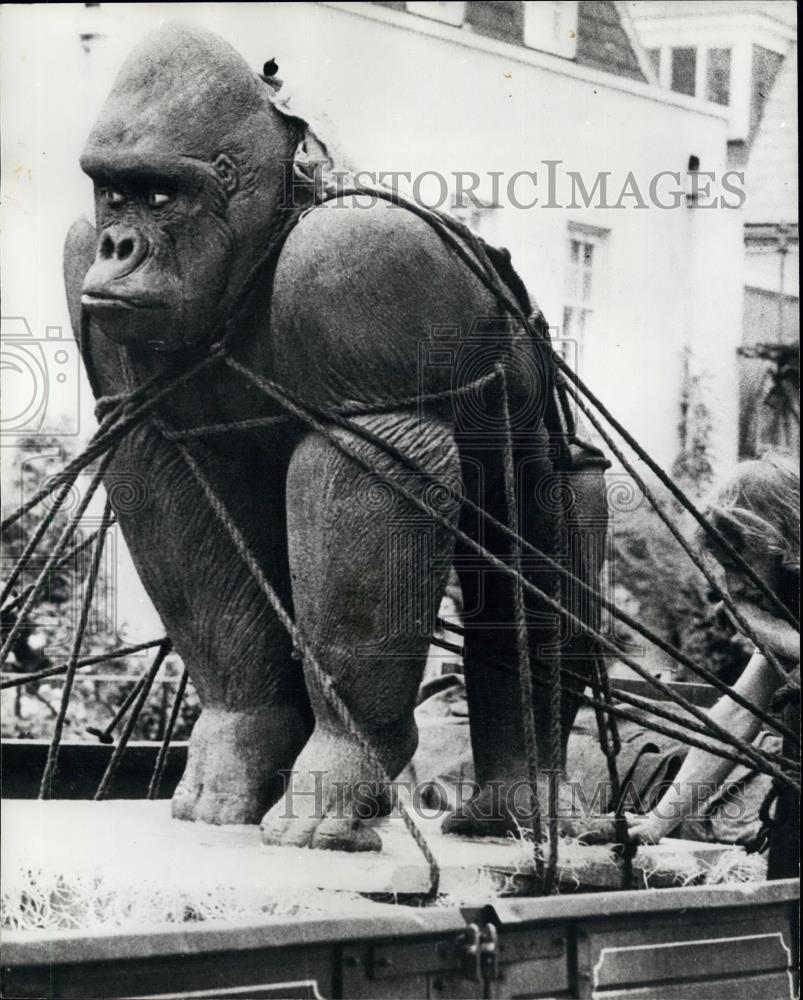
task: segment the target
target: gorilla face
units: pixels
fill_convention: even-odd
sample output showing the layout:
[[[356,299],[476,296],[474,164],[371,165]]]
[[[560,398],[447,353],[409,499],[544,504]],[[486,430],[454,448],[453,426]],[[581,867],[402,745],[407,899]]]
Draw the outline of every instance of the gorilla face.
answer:
[[[84,280],[81,303],[104,335],[124,346],[172,352],[207,343],[222,331],[223,322],[236,303],[249,271],[269,244],[282,191],[286,163],[290,161],[298,140],[296,128],[276,111],[264,83],[225,41],[194,26],[172,23],[149,35],[128,57],[90,135],[80,165],[94,182],[97,242],[95,258]]]
[[[214,166],[179,157],[147,157],[147,163],[120,151],[84,160],[84,168],[94,181],[97,242],[95,259],[83,283],[82,305],[97,322],[103,333],[119,344],[172,352],[212,340],[220,323],[220,309],[231,268],[235,239],[228,221],[228,197],[223,183]]]

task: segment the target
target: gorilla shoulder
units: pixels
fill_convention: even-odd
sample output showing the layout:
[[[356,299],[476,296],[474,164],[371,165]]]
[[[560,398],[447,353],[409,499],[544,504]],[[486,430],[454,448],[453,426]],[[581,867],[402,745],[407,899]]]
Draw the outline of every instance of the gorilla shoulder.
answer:
[[[420,346],[439,327],[469,327],[476,316],[487,314],[494,304],[477,280],[428,224],[407,209],[385,202],[363,207],[342,198],[312,211],[300,221],[288,238],[277,265],[272,310],[272,334],[277,377],[320,400],[380,398],[387,395],[385,388],[390,372],[406,393],[415,393]],[[303,386],[296,382],[303,372]]]
[[[404,316],[408,325],[423,333],[441,320],[455,322],[454,303],[469,301],[477,295],[475,280],[427,223],[401,206],[382,201],[370,206],[359,204],[359,199],[341,198],[315,209],[302,219],[290,235],[280,257],[274,285],[274,314],[281,323],[294,316],[294,327],[301,321],[318,327],[328,318],[360,324],[360,319],[379,325],[392,316]]]

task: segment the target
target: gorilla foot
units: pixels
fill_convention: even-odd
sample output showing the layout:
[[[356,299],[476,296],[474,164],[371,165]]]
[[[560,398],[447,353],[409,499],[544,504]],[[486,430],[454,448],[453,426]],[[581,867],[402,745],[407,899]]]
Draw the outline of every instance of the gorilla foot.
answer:
[[[443,833],[473,837],[487,837],[528,836],[532,828],[532,809],[528,807],[531,800],[528,785],[520,781],[509,785],[494,782],[484,785],[476,796],[466,803],[461,804],[445,817],[442,827]],[[568,786],[562,783],[559,790],[558,805],[559,832],[561,836],[576,839],[585,844],[615,843],[617,839],[614,819],[610,816],[584,813],[576,807]],[[546,783],[539,780],[539,799],[541,807],[542,825],[546,827],[548,812]],[[511,789],[507,796],[504,789]]]
[[[261,824],[263,843],[329,850],[353,851],[380,851],[382,846],[380,837],[370,826],[370,821],[388,812],[389,800],[379,783],[378,776],[361,748],[348,738],[320,731],[315,733],[298,758],[287,782],[284,796],[264,817]]]
[[[295,707],[272,707],[247,713],[208,708],[201,713],[191,734],[186,770],[173,796],[172,815],[176,819],[218,824],[257,824],[265,811],[281,794],[282,786],[279,772],[290,767],[306,736],[304,727]]]
[[[442,824],[443,833],[472,837],[506,837],[510,834],[519,835],[523,827],[528,828],[527,820],[518,820],[503,801],[500,791],[502,786],[486,785],[469,801],[458,806],[446,816]]]
[[[576,817],[563,817],[560,822],[560,832],[562,836],[574,838],[584,845],[600,844],[616,844],[618,841],[615,818],[611,815],[591,815]]]

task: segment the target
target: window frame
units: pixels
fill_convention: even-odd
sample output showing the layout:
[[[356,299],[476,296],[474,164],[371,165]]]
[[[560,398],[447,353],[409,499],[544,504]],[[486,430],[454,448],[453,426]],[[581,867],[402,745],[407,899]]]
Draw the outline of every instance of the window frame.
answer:
[[[560,333],[556,347],[567,362],[577,368],[582,364],[587,353],[590,338],[595,336],[594,331],[604,310],[607,293],[606,281],[611,230],[569,221],[565,236],[563,264],[563,304]],[[580,247],[579,254],[583,259],[577,268],[577,277],[572,277],[575,266],[572,260],[572,245],[575,241]],[[592,260],[589,266],[584,265],[588,247],[592,247]],[[585,294],[585,274],[589,274],[589,291]],[[580,317],[579,332],[573,317]]]

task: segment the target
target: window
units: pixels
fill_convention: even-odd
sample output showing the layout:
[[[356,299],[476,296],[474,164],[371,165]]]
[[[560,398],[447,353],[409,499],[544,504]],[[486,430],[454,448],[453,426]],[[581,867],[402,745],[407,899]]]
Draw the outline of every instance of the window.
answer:
[[[707,53],[706,90],[706,99],[721,105],[728,106],[730,102],[730,84],[731,50],[727,48],[709,49]]]
[[[671,52],[671,89],[675,92],[695,97],[696,89],[696,64],[697,50],[691,46],[681,48],[673,48]]]
[[[575,366],[581,362],[594,327],[595,319],[601,304],[603,288],[603,259],[608,231],[584,226],[570,225],[567,246],[565,293],[561,342],[557,347],[569,363]]]
[[[524,44],[529,47],[571,59],[575,58],[577,43],[578,3],[559,0],[552,2],[525,3],[524,32]]]
[[[649,58],[652,67],[657,77],[660,77],[661,49],[659,48],[652,48],[647,50],[647,54]]]
[[[460,26],[464,23],[466,3],[453,0],[430,0],[426,2],[407,2],[406,7],[408,12],[452,25]]]

